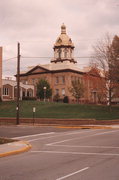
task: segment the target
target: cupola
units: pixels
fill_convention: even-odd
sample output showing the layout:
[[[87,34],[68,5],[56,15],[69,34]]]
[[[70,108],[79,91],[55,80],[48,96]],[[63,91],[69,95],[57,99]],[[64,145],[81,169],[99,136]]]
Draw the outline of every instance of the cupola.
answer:
[[[73,57],[74,45],[70,37],[67,35],[66,30],[66,26],[63,24],[62,23],[61,29],[61,33],[59,37],[57,39],[55,43],[53,48],[54,50],[54,58],[51,62],[53,63],[64,62],[77,63],[74,59]]]

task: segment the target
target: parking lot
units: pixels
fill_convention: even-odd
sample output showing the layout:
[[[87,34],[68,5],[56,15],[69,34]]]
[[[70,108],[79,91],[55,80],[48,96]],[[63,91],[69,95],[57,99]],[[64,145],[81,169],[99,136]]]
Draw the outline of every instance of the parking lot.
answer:
[[[109,180],[119,180],[119,129],[63,129],[48,127],[12,127],[10,128],[4,127],[6,132],[13,137],[17,139],[28,141],[32,145],[32,149],[28,152],[22,154],[9,157],[1,158],[0,161],[0,180],[28,180],[60,180],[64,179],[71,180],[102,180],[100,179]]]

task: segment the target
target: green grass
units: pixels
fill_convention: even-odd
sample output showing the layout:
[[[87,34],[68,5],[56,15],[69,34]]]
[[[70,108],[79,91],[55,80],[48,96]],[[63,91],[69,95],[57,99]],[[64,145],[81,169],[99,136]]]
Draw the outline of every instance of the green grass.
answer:
[[[11,142],[15,142],[16,140],[9,139],[0,137],[0,144],[11,143]]]
[[[106,120],[105,119],[111,120],[112,119],[119,119],[119,106],[113,106],[111,112],[109,112],[109,108],[107,106],[91,105],[72,104],[58,103],[51,103],[45,102],[47,103],[36,101],[21,101],[20,104],[20,117],[31,118],[32,118],[33,114],[32,110],[34,106],[36,109],[35,117],[38,118],[64,118],[62,119],[69,118],[77,118],[75,119],[81,118],[85,119],[89,118],[100,119]],[[0,117],[16,117],[16,103],[14,102],[0,102]]]

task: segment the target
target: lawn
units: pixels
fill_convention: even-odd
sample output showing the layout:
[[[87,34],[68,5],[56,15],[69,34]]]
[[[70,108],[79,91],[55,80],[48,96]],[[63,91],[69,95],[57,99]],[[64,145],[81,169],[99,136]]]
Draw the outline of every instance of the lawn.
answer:
[[[15,142],[16,140],[9,139],[0,137],[0,144],[11,143],[11,142]]]
[[[103,120],[107,119],[111,120],[112,119],[119,119],[119,106],[113,106],[111,112],[109,112],[109,108],[107,106],[97,105],[88,105],[74,104],[56,103],[47,102],[31,101],[21,101],[20,104],[20,117],[31,118],[33,117],[33,107],[36,107],[35,117],[38,118],[64,118],[62,119],[69,118],[73,118],[78,119],[82,118],[86,119],[87,118],[91,118]],[[16,103],[14,102],[0,102],[0,117],[16,117]]]

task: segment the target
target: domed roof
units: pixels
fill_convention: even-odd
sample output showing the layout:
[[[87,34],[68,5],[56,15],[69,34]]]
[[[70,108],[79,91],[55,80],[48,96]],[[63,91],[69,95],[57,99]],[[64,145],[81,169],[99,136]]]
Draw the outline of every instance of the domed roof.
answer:
[[[54,47],[61,46],[69,46],[74,47],[74,43],[73,45],[71,38],[66,34],[66,26],[63,24],[62,23],[61,30],[61,34],[60,35],[57,39],[55,43]]]

